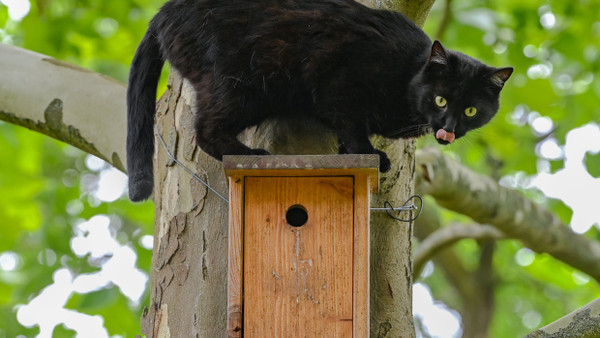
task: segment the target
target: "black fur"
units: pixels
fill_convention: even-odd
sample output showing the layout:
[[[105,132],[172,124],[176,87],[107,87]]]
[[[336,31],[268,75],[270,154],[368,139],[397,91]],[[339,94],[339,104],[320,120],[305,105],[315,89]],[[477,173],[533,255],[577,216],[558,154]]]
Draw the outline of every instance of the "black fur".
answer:
[[[390,161],[385,153],[372,147],[368,137],[374,133],[391,138],[415,137],[441,129],[455,133],[457,138],[489,121],[497,112],[499,91],[512,72],[512,68],[495,69],[462,54],[445,50],[438,42],[432,43],[424,32],[403,15],[395,12],[371,9],[350,0],[173,0],[166,3],[153,20],[133,59],[128,90],[128,124],[127,155],[130,199],[136,201],[148,198],[153,188],[152,160],[156,86],[163,63],[167,59],[196,90],[195,121],[197,143],[205,152],[219,160],[226,154],[269,154],[266,150],[249,148],[238,141],[236,136],[247,127],[258,124],[270,117],[300,116],[317,120],[338,133],[341,153],[376,153],[380,155],[380,171],[390,170]],[[475,117],[467,118],[463,109],[475,105],[479,112]],[[438,95],[447,99],[448,105],[442,109],[433,100]]]

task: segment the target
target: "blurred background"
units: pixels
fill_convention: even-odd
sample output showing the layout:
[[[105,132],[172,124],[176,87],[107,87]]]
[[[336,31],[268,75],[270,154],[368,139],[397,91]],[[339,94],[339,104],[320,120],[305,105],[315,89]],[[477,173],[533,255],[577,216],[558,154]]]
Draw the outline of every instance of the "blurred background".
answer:
[[[72,147],[23,128],[0,122],[0,337],[133,337],[139,333],[139,320],[143,306],[149,303],[147,285],[151,259],[153,203],[131,204],[126,197],[126,176],[101,160]],[[516,70],[503,91],[500,112],[490,125],[443,149],[444,153],[478,172],[494,178],[545,206],[576,232],[600,241],[600,46],[599,0],[522,0],[437,0],[425,25],[426,32],[449,48],[470,55],[496,67],[511,66]],[[0,41],[42,53],[126,81],[131,60],[148,22],[164,1],[150,0],[117,1],[87,0],[0,0]],[[481,310],[492,313],[486,328],[489,337],[520,337],[600,297],[600,286],[592,278],[544,254],[536,254],[512,239],[491,243],[465,239],[451,249],[462,269],[476,272],[486,261],[493,276],[493,287]],[[414,311],[419,337],[461,337],[461,323],[469,305],[437,263],[429,262],[414,283]],[[442,223],[469,222],[464,216],[441,210]],[[434,145],[433,138],[419,140],[419,147]],[[164,75],[160,87],[164,89],[167,81]],[[435,205],[434,201],[426,198],[426,204]]]

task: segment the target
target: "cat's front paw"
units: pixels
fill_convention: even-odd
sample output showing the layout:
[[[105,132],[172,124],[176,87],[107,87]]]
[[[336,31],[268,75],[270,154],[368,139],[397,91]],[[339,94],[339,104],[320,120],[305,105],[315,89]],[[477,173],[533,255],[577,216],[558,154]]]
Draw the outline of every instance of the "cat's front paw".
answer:
[[[388,157],[386,153],[382,151],[375,149],[376,153],[379,154],[380,158],[379,171],[383,173],[388,172],[391,168],[391,162]]]

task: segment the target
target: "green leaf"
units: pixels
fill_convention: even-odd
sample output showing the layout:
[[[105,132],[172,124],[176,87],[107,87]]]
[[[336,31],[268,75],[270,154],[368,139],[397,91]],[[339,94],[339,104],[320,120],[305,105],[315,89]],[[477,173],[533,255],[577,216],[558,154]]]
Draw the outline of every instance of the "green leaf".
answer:
[[[589,152],[587,152],[584,159],[584,163],[587,170],[592,176],[596,178],[600,178],[600,153],[593,154]]]

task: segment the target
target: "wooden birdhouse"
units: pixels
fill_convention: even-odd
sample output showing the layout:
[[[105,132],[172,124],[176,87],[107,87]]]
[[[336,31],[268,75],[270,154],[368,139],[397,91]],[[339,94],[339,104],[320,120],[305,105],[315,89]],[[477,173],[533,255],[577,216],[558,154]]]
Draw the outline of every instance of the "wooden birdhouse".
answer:
[[[378,190],[378,155],[312,155],[304,156],[289,155],[285,156],[224,156],[223,163],[229,182],[229,222],[228,337],[367,337],[369,333],[369,225],[370,193]]]

